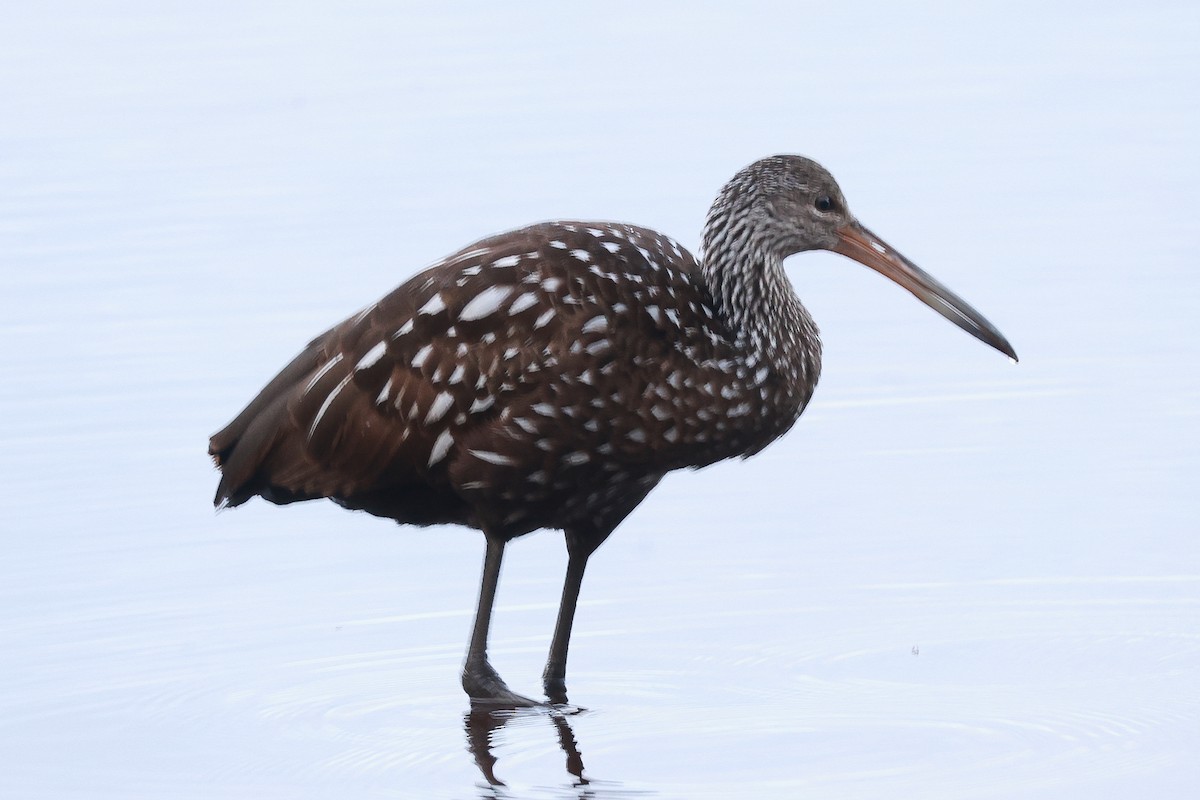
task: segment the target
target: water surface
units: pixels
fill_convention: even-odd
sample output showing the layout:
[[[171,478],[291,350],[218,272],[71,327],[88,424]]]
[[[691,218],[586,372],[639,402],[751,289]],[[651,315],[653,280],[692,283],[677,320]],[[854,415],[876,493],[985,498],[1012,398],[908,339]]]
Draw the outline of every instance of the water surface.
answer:
[[[1190,797],[1200,777],[1200,549],[1196,535],[1200,389],[1195,267],[1200,16],[1190,4],[925,7],[665,4],[567,12],[559,5],[416,10],[369,2],[337,7],[221,4],[186,10],[130,2],[23,7],[0,27],[0,259],[3,263],[0,444],[4,507],[0,591],[0,795],[26,798],[919,797]],[[548,217],[617,218],[660,228],[693,247],[712,194],[743,163],[780,150],[809,154],[831,167],[863,221],[984,311],[1012,340],[1023,360],[1013,367],[878,277],[831,254],[793,258],[789,273],[824,330],[827,366],[813,404],[792,434],[755,459],[669,477],[592,560],[573,643],[569,687],[586,712],[474,719],[457,683],[483,549],[479,534],[455,529],[408,530],[320,503],[279,509],[258,502],[214,517],[206,440],[309,338],[473,237]],[[559,535],[543,532],[510,547],[493,631],[493,660],[518,691],[536,692],[566,559]]]

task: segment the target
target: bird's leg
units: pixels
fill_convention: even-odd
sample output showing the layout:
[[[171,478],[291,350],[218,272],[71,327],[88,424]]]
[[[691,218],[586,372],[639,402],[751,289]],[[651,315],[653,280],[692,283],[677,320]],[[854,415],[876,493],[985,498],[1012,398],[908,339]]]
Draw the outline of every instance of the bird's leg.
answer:
[[[543,676],[544,687],[547,697],[552,703],[563,704],[567,703],[565,680],[566,664],[572,626],[582,581],[588,559],[599,542],[583,544],[568,533],[567,537],[569,556],[561,601],[556,626]]]
[[[474,702],[507,707],[521,707],[542,705],[536,701],[512,692],[487,660],[487,642],[490,623],[502,560],[505,542],[488,536],[479,597],[473,630],[462,674],[462,686]]]

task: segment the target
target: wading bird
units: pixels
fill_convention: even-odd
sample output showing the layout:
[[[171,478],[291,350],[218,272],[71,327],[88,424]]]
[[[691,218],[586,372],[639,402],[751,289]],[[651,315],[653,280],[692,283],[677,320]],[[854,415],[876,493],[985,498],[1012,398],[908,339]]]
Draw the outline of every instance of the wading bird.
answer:
[[[514,707],[535,702],[511,691],[487,660],[488,631],[505,543],[542,527],[564,531],[569,556],[562,598],[543,679],[549,700],[566,703],[565,670],[575,608],[588,557],[668,472],[756,454],[792,427],[811,398],[820,371],[821,345],[815,322],[795,295],[781,265],[788,256],[816,248],[838,252],[886,275],[965,331],[1015,360],[1012,345],[982,315],[855,220],[831,174],[810,159],[787,155],[764,158],[741,170],[724,186],[706,218],[699,260],[668,237],[642,227],[605,222],[549,222],[486,238],[443,259],[375,303],[313,340],[230,424],[211,438],[209,450],[222,472],[215,503],[237,507],[256,495],[278,504],[322,498],[401,523],[424,525],[454,523],[482,530],[487,544],[478,605],[462,676],[463,687],[475,701]]]

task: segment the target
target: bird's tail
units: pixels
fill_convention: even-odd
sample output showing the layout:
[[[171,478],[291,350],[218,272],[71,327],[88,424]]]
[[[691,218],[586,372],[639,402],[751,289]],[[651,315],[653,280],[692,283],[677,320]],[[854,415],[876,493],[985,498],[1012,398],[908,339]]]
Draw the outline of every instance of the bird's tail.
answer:
[[[238,506],[266,488],[260,474],[263,464],[287,431],[289,412],[288,405],[294,389],[317,369],[321,358],[323,336],[315,340],[272,380],[259,393],[234,420],[210,438],[208,452],[222,473],[213,503],[218,509]],[[295,498],[278,497],[269,499],[285,502]]]

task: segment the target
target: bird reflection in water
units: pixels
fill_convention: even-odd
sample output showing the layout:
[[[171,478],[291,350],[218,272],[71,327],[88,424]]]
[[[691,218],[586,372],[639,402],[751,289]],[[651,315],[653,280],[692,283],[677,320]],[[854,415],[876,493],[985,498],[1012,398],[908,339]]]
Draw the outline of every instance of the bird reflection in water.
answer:
[[[593,798],[613,795],[606,793],[600,795],[590,780],[584,776],[584,765],[568,716],[580,711],[547,707],[514,709],[476,706],[464,715],[464,723],[467,736],[468,748],[485,780],[493,790],[506,785],[494,772],[498,760],[494,751],[500,731],[512,720],[546,719],[554,726],[561,749],[566,757],[566,770],[573,777],[572,788],[576,790],[578,798]],[[493,791],[483,795],[487,797],[499,797],[504,796]]]

